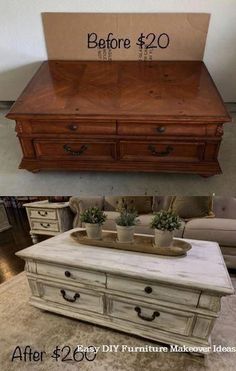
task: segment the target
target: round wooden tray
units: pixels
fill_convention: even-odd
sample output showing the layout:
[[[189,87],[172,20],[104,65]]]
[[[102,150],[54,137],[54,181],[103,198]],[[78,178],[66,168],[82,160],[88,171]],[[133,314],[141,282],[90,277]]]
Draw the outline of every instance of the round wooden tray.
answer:
[[[154,241],[154,237],[134,234],[134,243],[119,243],[117,240],[117,232],[107,232],[103,231],[101,240],[90,239],[87,237],[86,230],[80,230],[71,233],[71,237],[77,242],[83,245],[87,245],[101,247],[111,248],[123,250],[133,251],[152,254],[168,256],[182,256],[186,255],[188,250],[190,250],[192,246],[184,240],[180,239],[174,239],[172,245],[169,247],[159,247],[155,246]]]

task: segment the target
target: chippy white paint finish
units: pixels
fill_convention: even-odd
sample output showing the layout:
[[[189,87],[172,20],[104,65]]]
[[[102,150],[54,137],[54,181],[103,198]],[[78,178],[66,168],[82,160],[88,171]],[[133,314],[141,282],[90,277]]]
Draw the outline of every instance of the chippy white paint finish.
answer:
[[[193,245],[186,257],[167,257],[148,254],[125,251],[120,251],[113,249],[84,246],[80,245],[69,237],[71,232],[79,229],[73,229],[56,237],[25,249],[19,253],[20,256],[53,263],[72,266],[92,270],[138,278],[154,281],[159,281],[187,286],[194,288],[212,290],[227,294],[233,294],[233,287],[229,276],[219,247],[217,243],[207,241],[185,240]]]
[[[26,270],[32,294],[29,302],[34,306],[68,316],[117,329],[165,343],[190,346],[205,346],[209,344],[211,331],[220,309],[220,300],[222,296],[232,294],[234,290],[217,243],[201,241],[187,240],[192,244],[192,248],[186,257],[167,257],[103,248],[78,245],[70,236],[71,230],[60,235],[18,252],[17,255],[26,260]]]
[[[7,215],[5,208],[4,203],[3,201],[0,201],[0,232],[7,230],[7,229],[11,228],[11,224],[10,226]]]
[[[31,228],[30,233],[33,243],[37,243],[38,241],[37,235],[47,235],[54,236],[58,234],[66,231],[72,227],[72,217],[68,202],[54,203],[50,203],[46,200],[24,204],[24,207],[26,207],[29,223]]]

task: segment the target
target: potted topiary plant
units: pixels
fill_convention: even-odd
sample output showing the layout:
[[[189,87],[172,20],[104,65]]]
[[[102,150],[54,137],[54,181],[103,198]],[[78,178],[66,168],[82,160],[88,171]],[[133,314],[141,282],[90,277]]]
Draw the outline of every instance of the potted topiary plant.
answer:
[[[155,213],[151,222],[151,228],[155,229],[155,245],[158,247],[168,247],[171,245],[173,238],[173,231],[179,229],[181,225],[181,221],[179,217],[172,212],[170,211],[166,211],[162,210],[156,213]]]
[[[104,223],[107,217],[104,212],[97,207],[90,207],[83,212],[81,213],[80,218],[81,222],[85,223],[86,233],[87,231],[87,236],[92,239],[101,239],[102,237],[102,226]]]
[[[116,222],[117,236],[119,242],[124,243],[132,243],[134,239],[134,228],[138,221],[137,217],[137,213],[134,209],[130,210],[126,209],[120,210],[120,214],[118,218],[116,218]]]

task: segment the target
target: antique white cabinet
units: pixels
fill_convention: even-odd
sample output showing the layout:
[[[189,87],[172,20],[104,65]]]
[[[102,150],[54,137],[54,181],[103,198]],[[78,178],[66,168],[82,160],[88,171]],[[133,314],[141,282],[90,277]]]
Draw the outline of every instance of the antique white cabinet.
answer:
[[[24,204],[24,208],[26,206],[27,214],[30,226],[30,233],[33,243],[38,243],[38,235],[45,235],[54,236],[58,234],[66,231],[72,228],[73,216],[69,206],[69,202],[61,202],[51,203],[46,200],[34,202]]]
[[[39,308],[123,331],[168,344],[192,346],[209,346],[211,332],[220,310],[221,296],[233,294],[234,290],[219,247],[217,243],[203,241],[187,240],[192,244],[192,248],[186,257],[169,257],[81,245],[74,241],[70,236],[71,230],[62,234],[16,253],[26,261],[26,269],[29,285],[31,289],[30,303]]]

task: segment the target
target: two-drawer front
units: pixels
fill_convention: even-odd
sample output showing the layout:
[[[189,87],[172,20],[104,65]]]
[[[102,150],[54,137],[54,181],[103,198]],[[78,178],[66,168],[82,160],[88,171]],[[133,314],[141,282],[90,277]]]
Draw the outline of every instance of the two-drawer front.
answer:
[[[197,307],[198,301],[199,301],[200,291],[192,289],[192,290],[180,287],[168,285],[164,285],[159,283],[150,283],[145,281],[129,279],[124,278],[111,275],[108,275],[107,282],[107,288],[119,292],[119,294],[126,293],[132,295],[136,295],[147,299],[154,300],[162,301],[168,303],[181,304],[185,306]]]
[[[56,220],[57,218],[57,214],[56,210],[48,209],[41,208],[43,209],[35,208],[28,208],[29,217],[33,219],[42,219]]]
[[[30,224],[31,222],[31,229],[34,230],[46,231],[55,232],[59,232],[60,230],[58,222],[55,222],[46,220],[44,221],[31,219]]]
[[[198,162],[203,160],[204,156],[205,146],[205,142],[189,142],[167,141],[120,141],[120,159],[125,161],[152,162]]]
[[[160,137],[164,136],[186,136],[193,137],[200,136],[205,136],[207,132],[207,126],[204,124],[179,123],[173,124],[160,123],[150,122],[126,122],[118,121],[118,134],[125,136],[156,136]]]
[[[115,142],[91,140],[72,140],[66,139],[62,140],[56,139],[54,140],[38,139],[34,141],[34,146],[36,153],[36,157],[43,159],[61,159],[66,160],[66,159],[78,161],[79,160],[83,161],[86,160],[100,161],[101,160],[106,161],[110,161],[116,159],[116,144]]]
[[[151,328],[184,335],[188,335],[190,332],[193,324],[194,318],[194,314],[167,308],[157,305],[146,305],[141,302],[132,300],[126,300],[116,297],[110,297],[109,306],[109,315],[114,318],[126,320],[146,327],[151,327]]]
[[[104,310],[104,303],[103,296],[101,293],[91,290],[79,288],[73,288],[64,284],[62,285],[54,283],[40,282],[40,295],[42,299],[51,302],[61,305],[65,305],[79,310],[88,311],[103,314]]]
[[[37,274],[47,277],[50,277],[65,281],[69,283],[76,283],[89,285],[94,286],[99,286],[105,288],[106,278],[105,274],[101,272],[89,271],[82,269],[64,266],[62,265],[55,265],[44,262],[37,262]]]
[[[73,120],[61,121],[63,120],[35,120],[30,122],[30,129],[33,134],[69,134],[90,135],[112,135],[116,134],[116,121],[115,121],[86,120],[80,121],[71,119]]]

